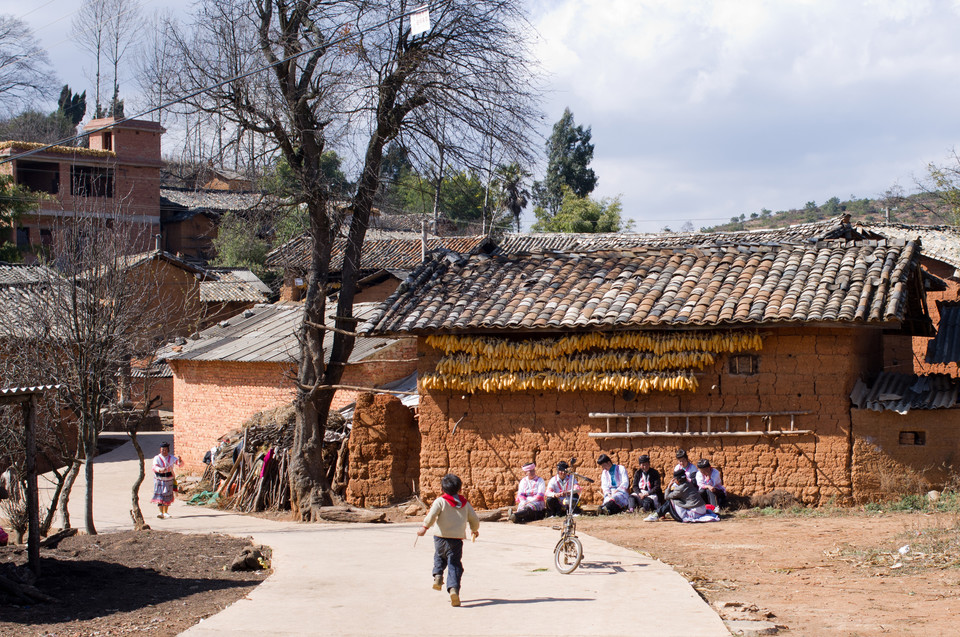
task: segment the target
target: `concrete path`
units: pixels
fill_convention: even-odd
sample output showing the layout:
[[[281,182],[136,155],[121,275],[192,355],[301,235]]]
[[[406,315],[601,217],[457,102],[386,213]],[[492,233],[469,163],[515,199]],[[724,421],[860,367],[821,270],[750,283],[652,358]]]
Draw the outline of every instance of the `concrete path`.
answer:
[[[662,563],[582,534],[585,556],[581,567],[571,575],[559,575],[552,566],[552,550],[559,533],[548,528],[498,523],[481,524],[479,540],[465,545],[462,608],[451,608],[447,594],[431,589],[432,539],[429,534],[414,544],[416,525],[327,525],[272,521],[175,503],[170,521],[156,519],[156,505],[151,505],[152,479],[148,476],[140,491],[141,506],[151,528],[188,532],[218,532],[251,537],[255,543],[272,546],[274,573],[246,597],[182,634],[196,636],[267,634],[274,635],[441,636],[452,635],[587,635],[729,636],[721,620],[683,578]],[[129,443],[100,457],[95,468],[95,520],[99,533],[130,529],[130,488],[136,476],[135,452]],[[72,497],[71,514],[74,525],[82,524],[82,473]],[[142,434],[142,446],[151,459],[162,440],[170,440],[170,434]]]

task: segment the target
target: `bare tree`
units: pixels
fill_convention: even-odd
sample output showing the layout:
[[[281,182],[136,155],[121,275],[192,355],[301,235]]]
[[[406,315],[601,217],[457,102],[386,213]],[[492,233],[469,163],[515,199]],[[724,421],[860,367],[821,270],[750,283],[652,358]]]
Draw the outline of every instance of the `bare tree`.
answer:
[[[166,98],[164,88],[169,82],[168,76],[170,69],[170,39],[166,34],[166,30],[174,21],[173,13],[168,9],[155,11],[145,24],[144,29],[146,36],[141,47],[137,49],[135,60],[137,83],[141,93],[145,97],[147,108],[157,108],[157,122],[164,123],[162,106]]]
[[[82,48],[92,55],[95,63],[93,77],[95,88],[95,97],[94,118],[103,117],[101,94],[102,75],[101,70],[101,65],[109,37],[110,18],[109,13],[111,0],[84,0],[74,17],[72,24],[72,35]]]
[[[314,506],[331,501],[322,460],[322,442],[330,403],[354,343],[352,311],[362,246],[378,184],[385,145],[400,135],[427,146],[441,143],[446,157],[482,164],[484,141],[493,136],[521,156],[530,148],[531,122],[536,115],[533,75],[523,35],[527,29],[518,0],[449,0],[430,7],[431,29],[415,36],[411,32],[409,13],[421,4],[399,0],[296,0],[208,0],[200,4],[193,32],[178,32],[175,53],[180,62],[172,88],[195,110],[219,113],[239,128],[268,137],[289,165],[299,186],[297,200],[308,210],[312,250],[298,368],[297,423],[290,469],[295,506],[303,517],[309,517]],[[363,147],[356,189],[346,210],[328,207],[329,187],[318,168],[323,151],[334,140],[347,147]],[[334,327],[324,324],[331,244],[339,225],[349,216],[349,229]],[[328,362],[324,363],[323,332],[336,330]],[[233,81],[229,79],[267,65],[270,69]],[[434,125],[439,116],[447,123],[441,132]],[[212,87],[200,97],[188,97],[204,87]]]
[[[106,55],[112,69],[113,81],[113,91],[109,113],[115,117],[123,117],[123,106],[119,96],[120,65],[128,53],[130,48],[141,36],[140,29],[143,25],[140,0],[108,0],[109,21],[107,27]]]
[[[130,360],[150,360],[163,340],[189,317],[180,288],[164,286],[152,267],[138,267],[146,256],[128,254],[132,245],[143,245],[142,227],[124,221],[121,205],[110,214],[100,211],[99,217],[89,213],[59,219],[53,231],[52,266],[43,270],[42,291],[22,303],[16,315],[4,314],[4,331],[17,337],[3,340],[3,359],[23,360],[25,349],[38,359],[34,364],[38,378],[61,386],[60,398],[75,420],[78,449],[86,480],[84,526],[87,533],[96,533],[93,515],[93,463],[106,412],[120,401],[123,368]],[[61,499],[63,510],[70,492],[65,491]]]
[[[21,20],[11,16],[0,16],[0,105],[10,113],[20,107],[28,106],[37,98],[45,97],[56,85],[47,53],[39,44],[29,27]]]

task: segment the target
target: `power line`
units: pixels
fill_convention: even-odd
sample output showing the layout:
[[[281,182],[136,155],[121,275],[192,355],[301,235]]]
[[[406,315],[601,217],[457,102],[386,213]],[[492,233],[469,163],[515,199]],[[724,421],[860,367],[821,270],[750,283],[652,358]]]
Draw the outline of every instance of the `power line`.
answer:
[[[109,124],[98,128],[92,129],[41,147],[0,159],[0,166],[14,160],[33,155],[55,147],[79,140],[92,134],[104,131],[126,122],[137,119],[169,107],[230,83],[259,73],[281,64],[315,52],[341,44],[361,34],[358,32],[345,35],[339,38],[310,48],[272,63],[232,77],[212,85],[197,90],[186,95],[128,117],[124,117]],[[367,30],[377,29],[388,25],[398,20],[402,20],[410,16],[446,3],[451,0],[440,0],[433,4],[418,7],[394,17],[388,18],[379,23],[370,26]]]

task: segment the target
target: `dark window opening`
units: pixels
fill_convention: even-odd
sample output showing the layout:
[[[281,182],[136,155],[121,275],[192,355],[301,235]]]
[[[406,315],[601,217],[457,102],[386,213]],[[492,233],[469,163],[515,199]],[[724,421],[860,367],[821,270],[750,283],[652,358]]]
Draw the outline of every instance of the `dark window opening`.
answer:
[[[90,197],[113,197],[114,182],[113,169],[88,166],[71,166],[71,195]]]
[[[112,132],[107,131],[103,133],[102,141],[103,139],[103,150],[113,150],[112,145]]]
[[[19,227],[16,230],[16,244],[17,248],[25,248],[29,247],[30,243],[30,235],[29,228]]]
[[[758,373],[759,367],[759,357],[755,355],[731,355],[729,359],[729,373],[732,375],[754,375]]]
[[[899,435],[899,445],[914,445],[921,446],[925,445],[925,432],[921,431],[901,431]]]
[[[52,245],[53,241],[52,238],[52,231],[49,229],[40,229],[40,241],[41,245],[48,246]]]
[[[17,161],[16,168],[16,183],[37,192],[52,194],[59,194],[59,179],[60,173],[59,164],[50,162],[32,161]]]

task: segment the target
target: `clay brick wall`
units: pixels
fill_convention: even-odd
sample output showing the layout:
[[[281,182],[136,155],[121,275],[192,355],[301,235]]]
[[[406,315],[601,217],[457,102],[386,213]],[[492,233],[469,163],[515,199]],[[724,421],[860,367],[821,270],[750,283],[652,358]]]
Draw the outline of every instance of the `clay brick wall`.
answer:
[[[888,411],[881,412],[853,409],[851,415],[854,439],[853,448],[852,476],[856,501],[875,501],[887,496],[922,492],[932,488],[940,489],[955,476],[960,467],[960,409],[947,409],[911,411],[903,415]],[[917,444],[917,433],[924,444]]]
[[[291,364],[212,361],[170,360],[174,374],[173,390],[174,432],[177,452],[184,460],[188,471],[202,472],[202,455],[220,436],[238,427],[254,413],[289,403],[294,397],[296,367]],[[411,338],[397,341],[371,356],[375,362],[347,366],[340,384],[370,387],[403,378],[416,371],[416,340]],[[330,409],[335,410],[354,402],[360,392],[340,389],[335,395]],[[412,359],[404,363],[389,362],[397,359]]]
[[[421,491],[427,501],[438,496],[440,477],[451,470],[463,478],[467,497],[479,508],[512,505],[522,463],[536,460],[545,476],[560,459],[580,458],[584,474],[598,477],[595,459],[601,451],[627,466],[631,476],[639,454],[648,452],[656,469],[672,472],[675,448],[684,447],[694,461],[704,456],[721,469],[730,492],[744,496],[785,488],[806,504],[818,504],[832,497],[842,501],[852,498],[850,408],[849,395],[858,377],[876,369],[882,362],[880,330],[869,329],[784,328],[764,331],[758,375],[736,376],[728,373],[728,357],[721,355],[714,367],[698,374],[699,388],[695,393],[653,393],[628,402],[619,396],[594,392],[461,393],[421,390],[419,421],[421,436]],[[796,418],[796,428],[814,430],[814,435],[777,437],[680,437],[594,438],[588,434],[605,430],[604,420],[587,418],[590,412],[715,411],[810,411]],[[432,372],[440,354],[420,341],[420,374]],[[596,488],[586,488],[586,501],[596,501]],[[789,420],[774,420],[774,428],[789,428]],[[692,432],[706,427],[692,418]],[[653,420],[653,428],[663,427],[663,418]]]
[[[346,500],[355,506],[382,507],[404,500],[412,495],[414,484],[419,478],[420,435],[412,410],[404,406],[396,397],[366,392],[358,396],[353,425],[348,444],[349,455]]]
[[[272,363],[250,363],[210,361],[171,360],[170,364],[174,372],[174,425],[175,453],[183,459],[186,471],[203,472],[202,458],[205,451],[212,447],[220,436],[236,428],[254,413],[288,403],[293,399],[295,392],[291,366]]]
[[[160,405],[154,408],[161,410],[170,411],[174,410],[174,385],[172,377],[163,377],[159,378],[150,378],[147,387],[147,400],[159,395],[161,399]],[[141,408],[144,403],[144,379],[140,378],[133,378],[131,384],[131,388],[130,399],[136,408]]]

